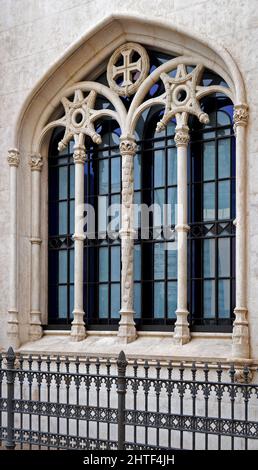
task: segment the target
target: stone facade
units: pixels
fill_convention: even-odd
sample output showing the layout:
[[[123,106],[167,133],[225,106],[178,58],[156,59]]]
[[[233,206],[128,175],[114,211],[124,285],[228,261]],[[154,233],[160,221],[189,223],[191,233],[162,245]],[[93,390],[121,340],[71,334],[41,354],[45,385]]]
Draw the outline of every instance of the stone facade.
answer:
[[[2,166],[0,177],[0,209],[1,213],[0,276],[1,295],[0,306],[0,346],[5,349],[11,342],[15,347],[41,337],[41,323],[46,323],[47,313],[46,282],[47,224],[39,225],[40,220],[47,220],[47,200],[44,191],[47,181],[47,137],[39,146],[40,132],[47,122],[56,119],[55,109],[61,99],[65,99],[66,110],[69,115],[68,99],[75,83],[86,78],[93,81],[102,63],[106,64],[111,55],[125,43],[132,42],[175,52],[180,55],[205,57],[206,62],[223,71],[234,93],[236,137],[240,164],[237,168],[237,182],[239,193],[237,200],[237,244],[241,253],[237,267],[238,298],[235,311],[236,317],[233,342],[233,356],[240,361],[249,357],[254,361],[258,361],[257,313],[258,305],[257,291],[258,229],[256,214],[258,206],[257,194],[258,170],[256,155],[258,151],[258,122],[256,118],[258,95],[255,85],[258,56],[256,45],[258,38],[258,1],[228,2],[221,0],[148,1],[136,2],[73,0],[66,1],[2,0],[0,26],[1,61],[0,72],[1,82],[0,139]],[[188,344],[188,326],[186,320],[185,298],[182,298],[177,332],[180,338],[176,344],[171,344],[171,355],[187,357],[194,354],[196,358],[231,358],[231,335],[197,335]],[[164,341],[161,334],[140,336],[137,341],[126,347],[141,355],[143,350],[154,351],[157,357]],[[125,312],[122,337],[135,337],[130,300],[121,310]],[[86,333],[80,319],[83,313],[78,296],[77,321],[73,331],[83,339]],[[38,347],[48,349],[48,339],[56,352],[58,348],[58,336],[50,335],[39,340]],[[183,122],[178,131],[178,151],[183,153],[187,142]],[[108,348],[114,337],[96,335],[95,339]],[[186,221],[182,218],[178,230],[183,241],[187,234]],[[86,351],[89,338],[69,346],[74,351],[83,347]],[[88,134],[97,142],[98,138],[91,123],[87,123]],[[130,124],[137,118],[129,115],[126,137],[130,137]],[[10,217],[10,207],[17,203],[17,217]],[[94,107],[94,93],[100,91],[96,83],[95,91],[88,89],[93,94],[88,105]],[[110,93],[108,97],[122,114],[118,101]],[[24,346],[25,350],[37,350],[36,342]],[[124,251],[130,251],[130,244],[124,236]],[[89,353],[95,349],[90,335]],[[78,232],[77,243],[79,252],[82,241]],[[143,64],[141,64],[142,75],[138,82],[145,78]],[[19,340],[15,335],[19,320]],[[124,92],[130,94],[130,82]],[[78,179],[81,165],[77,161]],[[247,124],[247,103],[249,108],[249,119]],[[124,157],[130,161],[130,151]],[[204,120],[205,116],[200,115],[199,119]]]

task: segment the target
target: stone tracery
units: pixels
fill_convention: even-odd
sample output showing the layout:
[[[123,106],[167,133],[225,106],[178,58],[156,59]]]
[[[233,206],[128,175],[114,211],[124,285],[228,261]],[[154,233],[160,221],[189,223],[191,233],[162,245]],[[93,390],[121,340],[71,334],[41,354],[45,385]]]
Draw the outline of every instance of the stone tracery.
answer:
[[[234,90],[221,86],[200,86],[201,78],[205,64],[199,64],[188,74],[186,64],[195,63],[189,58],[182,57],[182,64],[179,57],[171,61],[170,69],[164,71],[164,64],[147,77],[148,69],[148,54],[142,46],[130,43],[122,46],[115,51],[110,60],[108,67],[109,95],[121,101],[119,111],[115,106],[115,112],[119,118],[122,135],[121,142],[128,140],[135,143],[133,132],[136,121],[143,109],[160,104],[164,105],[164,114],[157,126],[157,130],[164,128],[173,116],[177,121],[176,143],[180,154],[185,156],[185,152],[189,138],[182,130],[187,126],[188,116],[193,113],[203,123],[207,123],[209,118],[202,110],[200,104],[200,99],[207,94],[216,92],[234,96]],[[100,136],[95,132],[94,123],[102,113],[93,109],[97,95],[96,90],[90,90],[88,95],[84,99],[82,85],[77,83],[74,87],[74,99],[72,103],[66,96],[61,100],[65,110],[65,117],[46,125],[42,132],[43,136],[49,128],[60,125],[65,127],[64,137],[58,146],[61,150],[73,136],[76,142],[80,139],[82,146],[86,135],[90,137],[95,143],[100,143]],[[163,81],[165,88],[165,93],[157,98],[146,101],[142,99],[143,91],[145,96],[150,88],[159,78]],[[122,278],[127,270],[132,270],[133,262],[133,255],[130,251],[132,247],[127,247],[122,256]],[[247,122],[247,106],[241,104],[236,106],[235,118],[236,126]],[[136,93],[127,113],[120,96],[128,96]],[[123,184],[123,196],[127,198],[130,185]],[[127,231],[124,221],[128,221],[128,215],[122,217],[123,223],[121,231]],[[116,84],[116,79],[120,74],[124,77],[121,85]],[[133,51],[139,52],[140,59],[133,61]],[[123,165],[127,166],[128,153],[122,157]],[[117,59],[122,53],[123,65],[117,65]],[[106,87],[100,84],[99,93],[105,92]],[[170,77],[169,72],[176,69],[175,77]],[[187,222],[178,225],[179,232],[181,226],[187,227]],[[134,81],[131,75],[136,72],[138,75]],[[179,186],[178,191],[182,192],[185,188]],[[132,286],[130,297],[134,295]],[[132,300],[128,298],[128,305]],[[181,184],[186,185],[183,179]],[[84,82],[88,87],[89,82]],[[187,310],[183,314],[187,316]],[[183,146],[183,151],[179,150]],[[184,285],[186,280],[184,275]],[[132,310],[128,307],[128,311]]]

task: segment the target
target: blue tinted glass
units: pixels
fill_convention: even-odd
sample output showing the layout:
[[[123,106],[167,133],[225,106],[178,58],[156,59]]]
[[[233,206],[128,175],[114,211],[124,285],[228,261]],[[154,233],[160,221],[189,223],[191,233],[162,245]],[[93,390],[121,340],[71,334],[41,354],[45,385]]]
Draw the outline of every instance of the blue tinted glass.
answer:
[[[154,154],[154,186],[157,187],[164,186],[165,182],[165,151],[163,150],[156,150]]]
[[[67,251],[65,250],[60,250],[59,253],[59,283],[67,283],[68,279],[67,278]]]
[[[111,192],[120,192],[120,180],[121,182],[120,175],[120,157],[116,157],[118,158],[112,158],[111,161]]]
[[[168,125],[167,123],[167,136],[174,135],[175,133],[175,131],[176,123],[172,121],[169,121]]]
[[[167,253],[167,274],[168,278],[177,278],[177,243],[173,242],[168,242],[170,243],[166,243]]]
[[[164,318],[164,283],[162,282],[155,282],[154,285],[154,318]]]
[[[137,190],[141,188],[141,155],[137,154],[134,159],[134,189]]]
[[[58,314],[59,318],[66,318],[67,316],[67,286],[59,286],[58,289]]]
[[[230,161],[231,157],[230,146],[230,139],[222,139],[224,140],[219,140],[218,145],[218,174],[219,178],[225,178],[230,177]]]
[[[99,281],[107,281],[108,279],[108,248],[106,247],[100,247],[99,250]]]
[[[120,273],[121,269],[120,264],[120,246],[112,246],[111,249],[111,281],[119,281],[120,279]]]
[[[108,202],[108,198],[105,196],[99,196],[98,199],[98,232],[101,233],[106,233],[107,227],[107,216]]]
[[[153,217],[154,224],[154,227],[161,227],[163,223],[163,212],[164,198],[164,194],[165,194],[163,189],[159,189],[154,191],[154,201],[155,205]]]
[[[110,146],[115,146],[118,148],[116,149],[115,149],[118,154],[119,152],[119,146],[120,140],[118,134],[114,132],[113,131],[110,135]]]
[[[230,275],[230,239],[228,238],[219,238],[218,243],[218,268],[219,276],[222,277],[229,277]]]
[[[218,126],[222,126],[231,125],[231,121],[230,117],[226,112],[222,111],[218,111],[217,114],[217,124]]]
[[[105,147],[109,147],[109,133],[106,133],[101,136],[102,141],[100,145],[98,147],[102,149],[99,153],[99,156],[105,157],[109,155],[109,150]]]
[[[167,285],[167,292],[168,312],[168,318],[176,318],[176,316],[175,312],[177,308],[177,282],[175,281],[169,281]]]
[[[70,256],[70,282],[74,283],[74,249],[70,249],[72,250],[69,250]]]
[[[213,183],[204,183],[203,186],[203,220],[211,220],[215,219],[215,184]]]
[[[154,279],[164,279],[165,272],[164,253],[164,243],[155,243],[154,248]]]
[[[167,174],[168,181],[168,185],[176,185],[177,183],[177,152],[176,148],[169,148],[167,151],[167,170],[168,176]]]
[[[229,318],[230,316],[230,281],[228,280],[219,280],[218,283],[218,301],[219,317],[222,318]]]
[[[120,318],[120,284],[111,284],[111,318]]]
[[[215,179],[215,143],[216,142],[212,141],[211,142],[207,142],[203,144],[203,177],[204,181],[206,180],[210,180]]]
[[[215,138],[216,134],[215,135],[215,131],[211,131],[213,132],[203,132],[202,136],[203,140],[211,139]]]
[[[134,248],[134,280],[141,280],[141,245],[135,245]]]
[[[170,212],[171,214],[167,221],[168,225],[172,225],[176,224],[177,216],[177,188],[175,187],[171,187],[173,188],[168,188],[167,195],[168,198],[167,203],[171,205],[171,210]]]
[[[70,201],[70,224],[69,233],[72,234],[75,232],[75,225],[74,221],[75,217],[75,203],[74,201]]]
[[[141,284],[139,283],[134,283],[134,306],[135,316],[136,318],[140,318],[141,316]]]
[[[111,201],[112,209],[109,210],[111,211],[110,214],[111,218],[110,223],[110,230],[113,231],[118,231],[120,227],[120,196],[119,194],[111,197]]]
[[[59,234],[66,234],[67,232],[67,202],[60,202],[59,205]]]
[[[68,179],[68,168],[66,167],[60,167],[59,170],[59,199],[67,199]]]
[[[75,165],[71,165],[70,168],[70,198],[74,198],[75,196],[74,190],[75,188]]]
[[[136,229],[140,227],[141,219],[141,192],[139,191],[134,193],[134,228]]]
[[[74,301],[74,286],[72,285],[71,284],[69,288],[70,290],[70,311],[69,309],[70,318],[73,319]]]
[[[218,201],[218,218],[221,219],[226,219],[230,218],[230,181],[222,181],[218,183],[218,190],[219,194]]]
[[[104,194],[108,193],[108,184],[109,180],[108,173],[108,160],[104,159],[106,160],[100,160],[99,163],[99,194]]]
[[[108,318],[108,285],[104,284],[105,285],[99,285],[99,317],[102,318]]]
[[[207,239],[203,240],[203,276],[207,278],[211,277],[215,277],[215,240],[213,239]]]
[[[215,281],[209,281],[205,280],[203,283],[203,316],[206,318],[211,318],[215,317]]]

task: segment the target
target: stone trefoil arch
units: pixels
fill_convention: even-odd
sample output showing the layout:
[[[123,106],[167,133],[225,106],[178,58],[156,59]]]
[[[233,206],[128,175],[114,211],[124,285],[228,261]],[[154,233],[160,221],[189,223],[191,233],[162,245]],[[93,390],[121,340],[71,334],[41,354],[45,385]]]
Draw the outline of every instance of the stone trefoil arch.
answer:
[[[187,149],[189,141],[188,117],[193,114],[203,123],[209,123],[209,116],[201,110],[200,99],[208,94],[223,93],[231,99],[235,107],[234,120],[236,135],[236,178],[237,182],[236,213],[236,301],[232,346],[234,358],[244,359],[249,357],[249,336],[247,314],[245,258],[245,181],[241,176],[245,171],[245,135],[248,118],[248,107],[245,102],[239,103],[239,92],[229,79],[226,86],[201,86],[201,80],[204,69],[211,66],[209,61],[194,55],[180,56],[170,60],[148,74],[148,54],[142,45],[130,42],[122,45],[112,54],[107,69],[109,87],[93,81],[82,81],[68,87],[62,94],[60,101],[64,109],[63,117],[47,123],[39,136],[35,153],[31,158],[32,201],[31,276],[31,338],[35,339],[41,336],[39,301],[39,284],[40,248],[40,227],[38,217],[40,202],[40,171],[42,166],[41,147],[47,133],[57,126],[63,126],[65,130],[64,136],[59,145],[60,150],[64,148],[72,138],[75,142],[74,152],[75,174],[75,211],[83,201],[83,165],[87,157],[85,147],[85,137],[89,136],[95,144],[100,144],[101,138],[95,130],[95,123],[98,119],[108,116],[116,120],[121,128],[120,151],[122,158],[122,220],[120,233],[122,250],[121,295],[121,316],[117,338],[126,343],[135,340],[137,335],[134,322],[133,299],[133,261],[134,251],[132,202],[133,204],[134,158],[137,149],[136,145],[135,130],[138,120],[144,110],[153,106],[162,106],[164,110],[163,118],[157,123],[157,131],[161,131],[172,118],[176,118],[176,127],[175,142],[177,147],[178,175],[178,202],[176,230],[178,234],[178,299],[174,337],[174,342],[182,345],[190,341],[187,304],[187,236],[189,229],[187,218]],[[75,341],[80,341],[86,337],[83,306],[83,251],[84,235],[77,219],[75,217],[75,284],[74,317],[71,330],[71,338]],[[164,82],[165,91],[162,95],[145,101],[148,91],[160,79]],[[110,101],[114,109],[95,109],[95,101],[98,95],[102,95]],[[135,94],[127,111],[120,97]],[[121,74],[124,78],[119,85],[115,79]],[[138,60],[133,60],[133,52],[138,53]],[[122,56],[122,65],[115,64]],[[194,67],[190,73],[187,66]],[[169,75],[172,70],[176,71],[174,75]]]

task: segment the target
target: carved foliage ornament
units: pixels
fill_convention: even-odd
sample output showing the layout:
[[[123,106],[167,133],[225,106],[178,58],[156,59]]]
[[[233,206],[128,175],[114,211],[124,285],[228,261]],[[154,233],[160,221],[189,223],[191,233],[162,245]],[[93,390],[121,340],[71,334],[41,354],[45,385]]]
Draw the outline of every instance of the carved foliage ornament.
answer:
[[[234,109],[234,113],[233,117],[234,119],[234,124],[236,127],[239,126],[246,126],[248,122],[249,113],[248,112],[248,107],[246,104],[242,104],[240,105],[235,105]]]
[[[148,55],[145,49],[141,45],[134,43],[126,43],[117,49],[110,58],[107,69],[107,79],[111,89],[121,96],[129,96],[135,93],[148,74],[150,65]]]
[[[31,166],[31,170],[34,171],[41,171],[43,164],[43,159],[41,155],[39,154],[34,154],[30,156],[29,161],[29,165]]]
[[[18,167],[20,160],[19,151],[16,149],[10,149],[8,152],[7,160],[10,166],[13,166]]]

